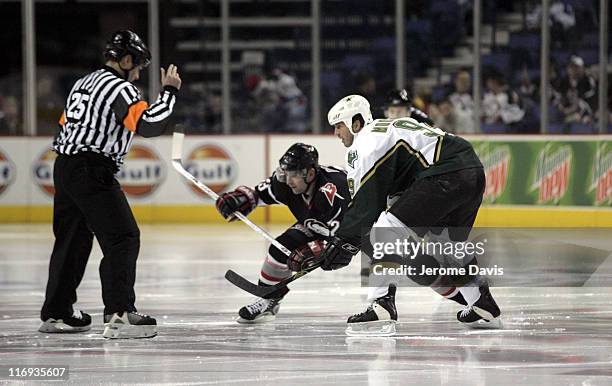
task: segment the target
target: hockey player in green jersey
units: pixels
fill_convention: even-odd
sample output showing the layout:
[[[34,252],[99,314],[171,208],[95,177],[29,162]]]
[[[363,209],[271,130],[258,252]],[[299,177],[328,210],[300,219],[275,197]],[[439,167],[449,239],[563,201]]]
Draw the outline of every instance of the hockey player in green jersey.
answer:
[[[401,237],[415,242],[426,237],[447,239],[453,242],[463,242],[467,239],[481,203],[485,185],[484,169],[469,141],[410,118],[373,120],[368,100],[358,95],[351,95],[341,99],[328,112],[328,121],[346,148],[347,181],[352,199],[340,227],[323,252],[323,270],[339,269],[349,264],[353,256],[366,245],[362,241],[362,228],[372,228],[372,232],[386,228],[400,230]],[[483,278],[476,276],[461,281],[459,290],[468,306],[457,314],[458,321],[473,327],[500,327],[500,311]],[[386,294],[369,294],[371,303],[365,312],[349,317],[347,333],[392,334],[397,316],[395,305],[395,287],[390,287]],[[424,266],[441,268],[446,260],[438,255],[421,254],[416,261]],[[410,277],[420,284],[433,286],[448,278],[432,276]],[[386,205],[387,196],[401,195],[387,210]]]

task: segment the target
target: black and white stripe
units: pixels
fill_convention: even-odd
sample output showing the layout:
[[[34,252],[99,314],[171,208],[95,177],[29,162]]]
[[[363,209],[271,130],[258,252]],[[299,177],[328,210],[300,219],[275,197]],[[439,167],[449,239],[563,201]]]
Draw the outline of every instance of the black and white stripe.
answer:
[[[83,152],[93,152],[102,154],[110,158],[119,166],[123,163],[123,159],[129,151],[134,133],[124,126],[124,120],[130,111],[130,107],[142,100],[140,92],[133,84],[122,78],[110,68],[103,68],[87,75],[76,82],[70,92],[64,111],[64,124],[60,126],[60,130],[55,139],[53,146],[54,150],[60,154],[71,155]],[[145,128],[152,132],[161,133],[167,124],[175,103],[176,98],[172,90],[163,90],[156,102],[147,108],[140,117],[136,125],[135,130],[144,136]]]

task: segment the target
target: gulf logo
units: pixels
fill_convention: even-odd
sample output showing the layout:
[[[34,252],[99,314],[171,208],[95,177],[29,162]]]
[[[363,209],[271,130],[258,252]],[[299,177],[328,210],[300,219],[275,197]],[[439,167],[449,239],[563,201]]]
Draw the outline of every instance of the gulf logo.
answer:
[[[121,184],[123,190],[129,197],[140,198],[145,197],[151,194],[162,184],[165,179],[166,173],[165,164],[161,158],[153,148],[145,145],[138,144],[134,144],[124,159],[124,163],[120,171],[117,173],[116,178]]]
[[[205,144],[195,148],[188,156],[185,163],[185,169],[197,179],[209,187],[218,194],[225,191],[228,186],[235,180],[238,174],[238,168],[237,164],[229,152],[217,145],[213,144]],[[192,190],[202,196],[209,197],[193,184],[189,183]]]
[[[35,184],[47,195],[53,197],[55,193],[53,178],[53,170],[55,159],[57,158],[57,154],[52,149],[48,149],[41,153],[41,154],[34,163],[32,169],[32,173]]]
[[[11,160],[9,159],[8,155],[4,154],[0,148],[0,195],[11,185],[14,180],[16,171],[15,166]]]

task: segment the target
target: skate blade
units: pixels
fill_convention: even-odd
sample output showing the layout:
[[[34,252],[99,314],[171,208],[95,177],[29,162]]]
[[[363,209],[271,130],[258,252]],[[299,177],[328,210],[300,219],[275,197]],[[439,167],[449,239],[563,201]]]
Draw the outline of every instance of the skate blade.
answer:
[[[90,330],[92,326],[88,326],[78,327],[70,326],[62,322],[56,322],[52,323],[46,322],[42,322],[38,330],[39,332],[48,333],[71,333],[84,332]]]
[[[392,336],[396,334],[396,321],[392,320],[388,320],[384,321],[377,321],[356,323],[352,323],[348,324],[345,331],[346,335],[351,336],[361,336],[359,337],[369,336],[374,337],[379,336],[381,337]]]
[[[105,328],[103,333],[103,337],[109,339],[130,339],[151,338],[157,336],[156,325],[122,325],[114,323],[106,323]]]
[[[492,313],[480,307],[478,307],[474,306],[473,308],[474,312],[482,318],[488,320],[492,320],[496,319],[496,315],[495,317]],[[498,314],[497,316],[499,316],[499,312]]]
[[[236,320],[237,323],[242,324],[259,324],[268,323],[274,321],[276,316],[271,314],[267,314],[269,315],[262,315],[252,320],[245,319],[239,316]]]
[[[500,317],[499,317],[488,321],[484,319],[480,319],[474,322],[466,323],[461,323],[465,326],[472,329],[501,329],[503,328],[503,324]]]

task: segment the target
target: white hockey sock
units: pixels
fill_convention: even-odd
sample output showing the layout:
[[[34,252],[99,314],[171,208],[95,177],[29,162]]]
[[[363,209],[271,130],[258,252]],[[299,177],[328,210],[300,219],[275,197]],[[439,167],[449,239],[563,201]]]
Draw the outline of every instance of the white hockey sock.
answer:
[[[479,287],[473,286],[467,286],[459,289],[459,290],[463,296],[469,307],[470,307],[478,300],[480,296],[480,292]]]
[[[368,290],[368,303],[372,303],[377,299],[384,296],[388,293],[388,286],[381,286],[379,287],[369,287]]]
[[[268,285],[274,285],[288,277],[292,274],[287,265],[280,262],[275,259],[269,254],[268,254],[262,265],[260,273],[259,281]]]

